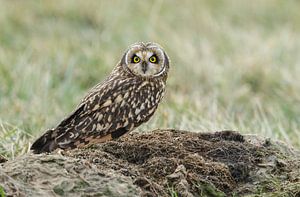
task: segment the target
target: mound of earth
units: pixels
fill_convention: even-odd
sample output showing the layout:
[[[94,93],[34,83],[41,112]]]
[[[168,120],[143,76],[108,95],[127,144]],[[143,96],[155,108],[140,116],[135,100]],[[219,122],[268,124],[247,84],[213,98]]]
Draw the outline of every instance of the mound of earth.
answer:
[[[281,143],[263,139],[253,136],[243,136],[236,132],[227,131],[212,133],[194,133],[185,131],[169,130],[157,130],[149,133],[140,133],[134,132],[119,139],[81,149],[76,149],[69,151],[58,151],[54,153],[37,155],[29,154],[4,163],[0,166],[0,197],[2,192],[9,196],[75,196],[172,196],[242,196],[300,196],[300,153]]]

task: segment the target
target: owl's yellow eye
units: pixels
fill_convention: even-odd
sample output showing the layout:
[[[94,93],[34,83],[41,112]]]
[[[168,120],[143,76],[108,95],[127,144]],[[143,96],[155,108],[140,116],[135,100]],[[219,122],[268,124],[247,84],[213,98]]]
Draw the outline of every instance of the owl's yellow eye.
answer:
[[[135,55],[132,59],[132,62],[135,63],[139,63],[140,62],[140,58],[139,57]]]
[[[154,55],[150,57],[149,60],[151,63],[157,63],[157,59],[155,55]]]

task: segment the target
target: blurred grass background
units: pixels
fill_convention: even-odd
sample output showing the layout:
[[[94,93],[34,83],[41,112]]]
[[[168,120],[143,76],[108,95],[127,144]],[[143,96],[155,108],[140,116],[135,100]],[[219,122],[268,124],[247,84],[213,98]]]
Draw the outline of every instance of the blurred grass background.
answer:
[[[76,1],[72,0],[52,1],[34,1],[0,0],[0,154],[10,157],[27,152],[30,143],[45,130],[54,126],[74,109],[87,90],[107,76],[121,57],[127,46],[137,41],[154,41],[162,45],[170,56],[172,63],[165,100],[151,121],[138,129],[141,131],[168,127],[202,132],[227,129],[279,139],[295,146],[300,147],[300,48],[300,1],[264,0],[245,1],[231,0],[199,0],[183,1],[179,0],[125,1],[121,0],[107,1]]]

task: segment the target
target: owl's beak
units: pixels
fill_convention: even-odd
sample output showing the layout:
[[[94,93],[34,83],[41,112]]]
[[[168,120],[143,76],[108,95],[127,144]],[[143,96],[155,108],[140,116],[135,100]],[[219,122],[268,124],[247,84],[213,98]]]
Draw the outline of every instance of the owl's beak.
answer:
[[[146,72],[148,68],[147,69],[147,64],[144,60],[142,63],[142,70],[145,74]]]

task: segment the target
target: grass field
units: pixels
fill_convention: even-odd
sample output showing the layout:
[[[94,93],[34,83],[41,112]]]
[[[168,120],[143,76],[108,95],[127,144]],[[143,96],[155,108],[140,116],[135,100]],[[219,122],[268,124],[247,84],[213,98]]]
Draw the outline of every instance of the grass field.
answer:
[[[46,129],[54,126],[76,106],[87,90],[107,76],[118,61],[127,46],[137,41],[154,41],[160,43],[168,53],[172,62],[166,97],[151,121],[138,129],[142,131],[158,128],[175,128],[196,131],[237,130],[243,133],[252,133],[281,140],[300,148],[300,50],[300,1],[264,0],[246,1],[230,0],[184,1],[178,0],[158,1],[64,1],[0,1],[0,154],[9,157],[25,153],[32,141]]]

